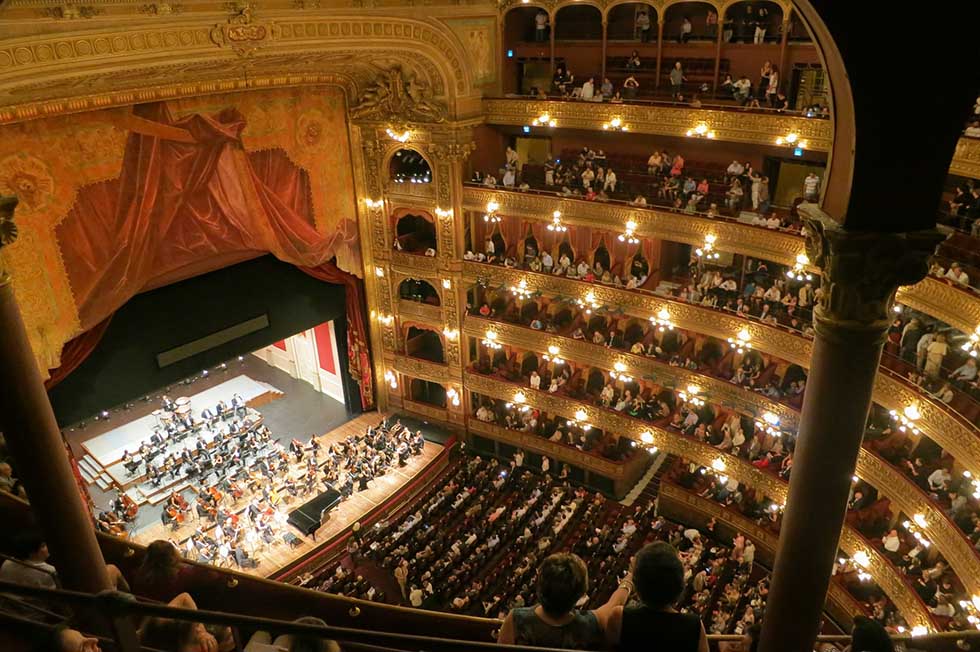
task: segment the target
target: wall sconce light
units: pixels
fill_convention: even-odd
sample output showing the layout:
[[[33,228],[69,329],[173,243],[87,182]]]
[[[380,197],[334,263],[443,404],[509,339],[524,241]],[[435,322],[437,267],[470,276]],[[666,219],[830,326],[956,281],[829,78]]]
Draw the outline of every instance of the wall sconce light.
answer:
[[[436,216],[444,219],[453,217],[453,209],[444,209],[437,207],[435,210]]]
[[[713,250],[717,239],[717,236],[713,234],[709,234],[705,236],[703,245],[695,250],[696,255],[707,260],[717,260],[720,256],[718,252]]]
[[[726,471],[727,467],[726,463],[721,458],[717,458],[711,462],[711,467],[715,472],[719,473],[723,473]]]
[[[898,429],[902,432],[910,431],[914,434],[918,435],[920,431],[915,424],[921,418],[921,414],[916,404],[910,404],[903,409],[902,413],[899,413],[895,410],[891,410],[889,413],[893,420],[899,424]]]
[[[870,565],[870,558],[868,554],[863,550],[858,550],[853,554],[852,558],[854,562],[863,568],[868,568]]]
[[[557,126],[557,121],[552,118],[549,113],[545,112],[535,118],[531,121],[534,126],[543,126],[552,127],[552,128]]]
[[[451,387],[446,391],[446,396],[453,406],[458,407],[460,404],[460,397],[458,392],[455,388]]]
[[[386,370],[384,376],[385,380],[391,389],[398,389],[397,377],[395,373],[390,370]]]
[[[917,625],[912,627],[909,634],[913,637],[918,637],[926,635],[929,631],[927,627],[923,625]]]
[[[622,119],[618,117],[614,117],[608,122],[603,124],[603,129],[606,130],[622,131],[624,132],[628,131],[628,126],[623,123]]]
[[[766,432],[767,434],[775,436],[780,434],[781,432],[778,427],[780,422],[779,417],[771,412],[767,411],[763,413],[761,420],[756,421],[756,427]]]
[[[650,317],[649,319],[651,323],[657,326],[659,331],[663,332],[666,330],[673,330],[674,325],[670,319],[670,314],[667,308],[665,307],[660,309],[655,317]]]
[[[641,441],[646,444],[652,444],[654,440],[652,433],[649,431],[644,431],[640,436]]]
[[[488,223],[498,223],[502,220],[497,214],[497,210],[499,210],[499,204],[495,201],[489,201],[486,206],[487,213],[484,216],[484,221]]]
[[[584,409],[579,408],[575,413],[572,419],[566,421],[566,426],[571,426],[575,425],[581,427],[582,431],[587,431],[591,429],[591,425],[586,422],[588,416]]]
[[[710,139],[714,139],[716,135],[714,131],[710,129],[706,123],[702,122],[687,130],[685,135],[688,137],[693,137]]]
[[[365,198],[364,201],[365,205],[370,209],[377,208],[381,208],[383,205],[383,200],[373,200],[369,198]]]
[[[691,405],[696,408],[702,407],[706,402],[698,396],[701,390],[695,385],[691,384],[687,386],[686,391],[683,390],[678,392],[678,396],[682,401]]]
[[[392,315],[379,314],[377,318],[379,322],[384,326],[391,326],[394,320],[394,316]]]
[[[977,358],[980,353],[980,325],[978,325],[975,330],[970,336],[969,340],[961,346],[962,350],[968,353],[972,358]]]
[[[567,231],[567,227],[562,223],[561,218],[561,212],[557,210],[553,212],[553,216],[552,223],[547,226],[547,230],[555,232],[563,232]]]
[[[584,298],[577,301],[577,305],[581,308],[584,309],[586,314],[591,314],[594,309],[598,309],[599,305],[596,300],[595,293],[591,290],[586,293]]]
[[[790,147],[804,149],[808,147],[808,140],[801,140],[799,136],[796,132],[790,132],[784,136],[778,137],[775,141],[777,145],[781,146],[785,145]]]
[[[639,239],[635,235],[635,231],[638,225],[634,220],[628,220],[625,225],[625,232],[618,236],[619,241],[627,243],[631,245],[639,243]]]
[[[613,381],[630,382],[634,379],[625,373],[627,368],[625,364],[618,361],[614,363],[614,370],[610,372],[610,376]]]
[[[481,343],[488,348],[494,350],[502,348],[502,346],[497,340],[497,333],[493,331],[487,330],[484,338]]]
[[[812,281],[812,275],[806,272],[806,267],[811,262],[805,252],[797,255],[795,264],[792,269],[786,272],[787,277],[794,280],[801,281]]]
[[[447,327],[443,329],[443,333],[447,340],[454,341],[458,339],[459,333],[458,329],[451,329]]]
[[[451,279],[445,278],[447,279],[442,279],[442,287],[445,289],[451,289],[452,285],[452,283]]]
[[[559,355],[560,350],[558,346],[554,345],[548,345],[548,353],[542,355],[544,360],[551,362],[557,365],[562,365],[565,361]]]
[[[409,130],[405,130],[405,131],[401,133],[395,132],[392,128],[386,129],[386,133],[389,137],[398,142],[403,143],[407,142],[411,135]]]
[[[385,274],[384,269],[380,266],[375,266],[375,273],[377,277],[382,278],[386,275]]]
[[[747,329],[744,328],[738,332],[735,338],[728,338],[728,342],[732,348],[735,348],[738,354],[743,354],[746,350],[750,350],[752,347],[751,340],[751,336]]]
[[[506,404],[507,409],[516,407],[519,411],[524,412],[528,411],[531,408],[526,404],[527,398],[523,391],[518,391],[515,395],[513,401]]]
[[[527,280],[521,279],[517,286],[511,286],[511,291],[513,295],[517,297],[521,300],[527,299],[532,293],[528,288]]]

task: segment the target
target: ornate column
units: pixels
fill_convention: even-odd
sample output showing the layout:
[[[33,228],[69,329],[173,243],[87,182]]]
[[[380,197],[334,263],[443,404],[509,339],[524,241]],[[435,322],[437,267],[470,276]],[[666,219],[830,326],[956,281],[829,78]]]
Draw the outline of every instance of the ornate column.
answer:
[[[0,259],[0,388],[0,426],[17,466],[17,471],[27,490],[33,513],[41,527],[65,589],[94,593],[112,588],[95,534],[91,515],[82,500],[67,457],[60,431],[51,407],[17,304],[10,275],[4,270]],[[17,230],[13,220],[16,198],[0,198],[0,252],[16,240]]]
[[[557,12],[556,12],[550,16],[549,38],[550,44],[550,67],[552,74],[555,72],[555,42],[556,22]]]
[[[720,65],[723,39],[722,41],[724,18],[726,9],[722,8],[718,13],[716,48],[715,64],[712,89],[712,95],[716,94],[720,75]]]
[[[604,13],[602,21],[602,36],[601,59],[601,73],[599,81],[600,86],[602,84],[602,80],[605,76],[606,69],[607,51],[608,27],[608,17]]]
[[[788,80],[789,76],[785,68],[787,64],[788,44],[789,33],[791,28],[791,19],[792,9],[790,8],[784,18],[782,25],[782,31],[780,48],[779,71],[780,79],[784,79]],[[789,88],[787,87],[785,92],[789,93]]]
[[[761,641],[761,652],[810,652],[817,635],[846,509],[846,503],[870,406],[873,384],[891,316],[891,309],[898,286],[914,284],[926,275],[928,260],[942,238],[936,230],[895,233],[848,231],[813,206],[804,209],[808,229],[807,248],[809,257],[821,270],[823,294],[814,311],[815,338],[790,484]]]

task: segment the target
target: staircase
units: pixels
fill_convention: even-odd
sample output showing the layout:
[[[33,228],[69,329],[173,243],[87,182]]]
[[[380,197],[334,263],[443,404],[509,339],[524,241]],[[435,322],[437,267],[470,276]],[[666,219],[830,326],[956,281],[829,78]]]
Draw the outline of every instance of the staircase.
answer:
[[[78,462],[79,471],[87,483],[97,485],[101,490],[106,491],[114,484],[112,479],[98,461],[86,453]]]
[[[623,506],[632,506],[639,499],[645,499],[656,500],[659,492],[660,480],[664,472],[673,466],[676,458],[663,452],[659,452],[646,472],[620,502]]]

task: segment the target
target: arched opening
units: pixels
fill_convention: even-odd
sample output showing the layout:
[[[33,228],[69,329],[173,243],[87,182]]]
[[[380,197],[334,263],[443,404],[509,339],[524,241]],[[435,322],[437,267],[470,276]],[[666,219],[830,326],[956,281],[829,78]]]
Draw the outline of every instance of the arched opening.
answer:
[[[440,335],[433,331],[413,326],[410,326],[406,334],[406,354],[412,357],[424,359],[441,364],[445,363],[443,344]]]
[[[596,394],[602,391],[605,384],[606,378],[605,374],[601,371],[597,369],[591,369],[587,378],[586,391],[591,394]]]
[[[523,358],[521,368],[521,375],[529,375],[533,371],[537,371],[539,367],[539,362],[537,356],[533,353],[526,353]]]
[[[520,308],[520,321],[524,324],[529,324],[532,320],[536,318],[540,311],[538,304],[534,301],[526,301]]]
[[[395,183],[405,183],[426,184],[431,182],[432,177],[430,165],[421,154],[413,150],[407,149],[399,149],[392,157],[389,163],[389,179]]]
[[[705,2],[680,2],[672,5],[665,10],[664,41],[671,42],[686,43],[700,41],[714,42],[717,37],[717,32],[712,30],[709,19],[709,13],[718,14],[713,6]],[[714,60],[713,52],[710,61],[713,73]],[[701,59],[691,59],[691,65],[684,68],[693,67],[693,62]]]
[[[602,17],[599,9],[589,5],[571,5],[562,8],[557,12],[555,20],[555,42],[562,41],[602,40]],[[592,71],[582,71],[583,75],[592,74]],[[585,80],[584,75],[581,81]]]
[[[432,221],[423,216],[408,214],[399,218],[396,227],[396,240],[395,249],[411,253],[433,253],[437,250],[436,231]]]
[[[524,251],[524,260],[525,264],[529,264],[539,253],[539,245],[537,239],[529,231],[529,235],[525,238],[523,243]]]
[[[563,257],[567,257],[569,263],[575,262],[575,252],[569,241],[567,238],[559,244],[558,250],[559,254],[558,256],[559,262]]]
[[[729,29],[732,35],[728,42],[743,43],[752,43],[779,42],[781,38],[782,9],[777,3],[766,0],[745,0],[733,4],[725,9],[725,24],[727,28],[724,36],[727,37]]]
[[[405,279],[399,285],[399,299],[413,301],[438,306],[441,304],[439,295],[433,286],[425,280],[411,279]]]
[[[500,232],[499,228],[495,228],[493,232],[488,238],[493,244],[492,250],[495,257],[499,259],[507,255],[507,245],[506,241]]]
[[[632,319],[625,328],[623,336],[626,343],[629,346],[645,338],[645,330],[643,325],[638,320]]]
[[[421,403],[429,404],[442,409],[446,409],[446,390],[442,385],[432,382],[419,379],[412,379],[410,389],[411,400]]]
[[[593,267],[596,269],[597,277],[603,272],[611,269],[611,256],[603,241],[595,250],[593,256]]]
[[[626,56],[631,53],[627,51],[620,52],[613,42],[617,41],[630,42],[655,42],[657,34],[657,13],[654,7],[645,3],[624,3],[612,7],[607,14],[607,40],[610,45],[610,54],[614,53],[623,57],[616,57],[610,56],[609,60],[622,58],[622,68],[626,62]],[[649,29],[640,29],[643,25],[648,25]],[[645,13],[645,19],[640,15]]]

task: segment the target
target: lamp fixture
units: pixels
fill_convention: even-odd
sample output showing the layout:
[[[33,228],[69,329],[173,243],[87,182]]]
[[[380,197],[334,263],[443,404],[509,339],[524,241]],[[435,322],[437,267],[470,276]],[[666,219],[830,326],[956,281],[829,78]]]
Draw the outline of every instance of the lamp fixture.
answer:
[[[485,333],[485,336],[481,343],[489,349],[496,350],[502,348],[502,346],[497,340],[497,333],[488,329]]]
[[[386,134],[391,138],[401,143],[406,143],[409,139],[411,134],[409,130],[406,130],[401,133],[399,133],[390,128],[386,129]]]
[[[923,625],[917,625],[912,627],[909,634],[913,637],[918,637],[926,635],[929,631],[927,627]]]
[[[715,458],[711,463],[711,467],[715,472],[722,473],[727,469],[726,463],[720,458]]]
[[[906,519],[902,523],[903,528],[907,530],[917,541],[922,547],[927,548],[931,547],[931,542],[923,535],[922,531],[928,524],[926,517],[920,513],[916,513],[911,520]]]
[[[732,348],[734,348],[738,354],[742,354],[747,350],[752,349],[751,336],[747,329],[744,328],[738,332],[735,338],[728,338],[728,342]]]
[[[453,406],[458,407],[460,404],[460,399],[459,392],[455,388],[451,387],[446,391],[446,396]]]
[[[565,421],[567,426],[579,426],[583,431],[587,431],[591,429],[591,425],[585,421],[587,421],[588,416],[584,409],[579,408],[574,414],[573,419]]]
[[[806,149],[808,146],[808,140],[801,140],[798,133],[794,132],[790,132],[784,136],[777,137],[776,141],[776,145],[794,147],[792,148]]]
[[[542,355],[544,360],[551,362],[557,365],[564,364],[565,360],[559,356],[560,350],[558,346],[554,345],[548,345],[548,353]]]
[[[802,281],[812,281],[812,275],[806,272],[806,267],[811,262],[805,252],[797,255],[795,264],[792,268],[786,272],[787,277],[793,280]]]
[[[557,126],[557,122],[552,118],[548,112],[544,112],[535,118],[531,121],[534,126],[543,126],[552,127],[552,128]]]
[[[585,311],[585,314],[591,314],[593,310],[598,309],[599,305],[596,299],[594,292],[590,290],[586,294],[584,298],[576,301],[577,305]]]
[[[442,287],[445,289],[451,289],[452,285],[452,283],[451,279],[445,278],[443,279],[442,280]]]
[[[553,213],[552,223],[547,226],[547,230],[555,232],[567,232],[567,227],[561,222],[561,212],[556,209]]]
[[[383,267],[379,266],[375,266],[375,273],[377,277],[382,278],[386,275],[385,274]]]
[[[893,420],[899,424],[898,429],[903,433],[909,431],[913,434],[919,434],[920,431],[915,424],[921,418],[921,414],[916,404],[910,404],[904,408],[901,414],[895,410],[891,410],[889,413]]]
[[[605,130],[609,130],[620,131],[624,132],[628,131],[628,126],[623,122],[621,118],[617,117],[613,117],[609,122],[603,124],[602,127]]]
[[[770,435],[775,436],[782,434],[778,427],[780,422],[779,417],[771,412],[767,411],[763,413],[761,420],[756,420],[756,427]]]
[[[453,209],[443,209],[438,206],[435,210],[436,215],[441,218],[445,219],[453,216]]]
[[[610,376],[613,381],[630,382],[634,379],[626,373],[627,368],[625,364],[618,361],[614,363],[614,370],[609,373]]]
[[[490,200],[486,206],[486,213],[483,218],[485,222],[494,224],[498,223],[502,220],[497,213],[499,209],[499,205],[496,201]]]
[[[713,249],[717,240],[717,236],[713,234],[706,234],[703,245],[695,250],[696,255],[707,260],[717,260],[721,255]]]
[[[852,556],[853,561],[858,565],[865,569],[870,566],[870,558],[868,554],[863,550],[857,550]]]
[[[702,407],[706,402],[698,396],[702,390],[697,386],[690,383],[686,389],[678,392],[678,396],[682,401],[691,405],[696,408]]]
[[[394,315],[378,314],[377,318],[379,323],[385,326],[392,326],[394,319]]]
[[[649,319],[651,323],[657,326],[659,331],[663,332],[666,330],[673,330],[674,326],[673,322],[670,319],[670,313],[666,307],[662,307],[658,312],[655,317],[650,317]]]
[[[714,139],[716,135],[714,131],[710,129],[707,123],[701,122],[694,127],[686,131],[685,135],[688,137],[693,137],[710,139]]]
[[[385,382],[387,382],[391,389],[398,389],[397,377],[391,370],[387,370],[384,375]]]
[[[514,408],[521,412],[527,412],[531,408],[526,404],[527,398],[523,391],[518,391],[515,395],[513,401],[506,404],[507,409]]]
[[[443,333],[447,340],[454,341],[458,339],[459,335],[459,329],[452,329],[447,327],[443,329]]]
[[[522,300],[527,299],[532,293],[528,288],[528,284],[526,279],[521,279],[517,286],[511,286],[511,290],[512,294]]]
[[[634,220],[628,220],[625,225],[625,232],[618,236],[619,241],[624,242],[631,245],[639,243],[639,239],[635,235],[635,231],[638,225]]]
[[[961,349],[969,354],[971,357],[976,358],[980,355],[980,325],[978,325],[972,334],[970,334],[969,340],[962,345]]]
[[[644,431],[640,436],[641,441],[646,444],[652,444],[654,440],[652,433],[649,431]]]
[[[383,200],[373,200],[369,198],[365,198],[364,201],[365,205],[370,209],[377,208],[381,208],[383,205]]]

